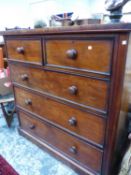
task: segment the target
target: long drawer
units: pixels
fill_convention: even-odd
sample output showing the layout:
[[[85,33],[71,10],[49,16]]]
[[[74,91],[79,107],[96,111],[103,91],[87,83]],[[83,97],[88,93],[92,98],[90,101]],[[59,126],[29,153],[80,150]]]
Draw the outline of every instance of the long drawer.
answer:
[[[39,121],[38,119],[32,118],[21,112],[19,112],[21,128],[26,131],[30,134],[34,136],[38,139],[42,140],[51,146],[58,150],[62,153],[70,158],[74,161],[83,166],[86,168],[92,169],[94,171],[98,173],[100,173],[101,169],[102,157],[103,153],[102,151],[83,142],[76,138],[69,135],[65,132],[61,131],[53,126],[43,122]]]
[[[25,90],[17,87],[15,87],[15,89],[16,105],[21,107],[27,110],[39,115],[39,116],[57,124],[65,129],[67,129],[77,135],[88,141],[96,144],[100,146],[104,144],[104,140],[106,120],[103,118],[83,112],[82,111],[77,109],[55,101],[51,99]]]
[[[55,96],[75,102],[79,104],[90,106],[99,110],[105,111],[107,110],[108,100],[108,91],[109,83],[105,81],[84,77],[83,77],[67,74],[55,72],[46,71],[41,69],[34,68],[18,65],[12,65],[14,64],[10,65],[12,74],[12,79],[13,81],[31,88],[51,94]]]
[[[37,64],[42,64],[42,57],[41,40],[39,39],[31,39],[25,38],[27,39],[15,39],[17,40],[13,39],[13,40],[11,39],[6,41],[7,48],[8,54],[8,58],[11,59],[22,61],[29,62]]]
[[[87,70],[102,72],[109,73],[111,69],[111,58],[113,45],[113,41],[110,39],[93,38],[91,39],[87,37],[86,36],[83,40],[81,36],[78,40],[77,38],[71,39],[66,38],[62,39],[58,37],[56,38],[58,39],[54,39],[50,37],[48,40],[48,37],[45,43],[46,43],[46,56],[47,64],[53,65],[56,66],[72,67],[78,69],[89,69]]]

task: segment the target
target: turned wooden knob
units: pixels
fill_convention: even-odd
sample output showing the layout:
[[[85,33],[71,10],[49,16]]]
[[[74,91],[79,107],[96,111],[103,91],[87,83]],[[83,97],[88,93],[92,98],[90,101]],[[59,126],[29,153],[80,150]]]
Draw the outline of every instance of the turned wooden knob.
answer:
[[[76,59],[77,57],[77,51],[74,49],[69,49],[71,50],[67,50],[66,54],[68,58],[72,59]]]
[[[28,105],[32,105],[32,103],[31,99],[25,99],[25,104]]]
[[[24,54],[24,47],[17,47],[16,49],[17,53],[22,54]]]
[[[131,133],[129,133],[128,138],[130,141],[131,139]]]
[[[71,126],[76,126],[77,125],[77,121],[75,117],[71,117],[68,121]]]
[[[78,90],[79,89],[75,86],[70,86],[68,89],[69,93],[73,95],[76,95]]]
[[[23,81],[28,80],[28,75],[27,74],[23,74],[22,76],[21,74],[21,78]]]
[[[33,130],[34,128],[35,130],[35,125],[33,124],[28,127]]]
[[[76,146],[73,146],[69,148],[69,151],[74,154],[77,154],[77,150]]]

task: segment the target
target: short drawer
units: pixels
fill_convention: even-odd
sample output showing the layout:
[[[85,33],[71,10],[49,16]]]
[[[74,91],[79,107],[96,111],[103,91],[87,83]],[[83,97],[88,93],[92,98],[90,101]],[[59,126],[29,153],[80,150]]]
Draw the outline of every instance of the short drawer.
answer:
[[[60,66],[62,67],[63,66],[71,67],[85,70],[85,69],[93,71],[109,73],[111,68],[111,64],[112,50],[113,44],[112,40],[105,40],[97,39],[92,40],[88,39],[82,40],[69,40],[65,39],[61,40],[53,40],[49,39],[51,40],[46,40],[46,56],[47,64],[51,65]]]
[[[7,40],[6,43],[8,55],[8,58],[11,59],[23,61],[28,62],[40,64],[42,64],[42,56],[41,45],[41,41],[39,39],[33,40],[35,39],[30,40],[32,39],[21,39],[17,40]]]
[[[77,109],[55,101],[49,98],[39,95],[35,93],[31,92],[15,87],[15,89],[16,105],[17,105],[27,110],[39,115],[42,118],[47,119],[48,121],[58,125],[58,127],[61,127],[68,130],[70,133],[70,131],[74,134],[92,143],[96,144],[100,146],[103,146],[104,142],[105,129],[106,121],[104,118],[98,117],[98,116],[83,112],[82,111]]]
[[[12,78],[14,82],[16,82],[29,87],[32,88],[36,89],[40,91],[45,91],[43,92],[48,93],[56,97],[59,97],[63,99],[69,100],[78,104],[79,105],[90,106],[99,110],[107,111],[108,89],[109,83],[105,81],[91,78],[83,77],[67,74],[42,70],[29,67],[23,67],[19,65],[15,66],[16,65],[11,65]]]
[[[99,149],[92,146],[66,133],[61,130],[54,127],[35,118],[32,118],[21,112],[19,114],[20,118],[20,122],[21,126],[20,127],[24,130],[38,139],[39,139],[54,147],[54,149],[56,149],[60,151],[60,152],[79,164],[85,167],[85,168],[89,168],[98,173],[100,173],[101,169],[102,159],[103,151],[99,150]]]

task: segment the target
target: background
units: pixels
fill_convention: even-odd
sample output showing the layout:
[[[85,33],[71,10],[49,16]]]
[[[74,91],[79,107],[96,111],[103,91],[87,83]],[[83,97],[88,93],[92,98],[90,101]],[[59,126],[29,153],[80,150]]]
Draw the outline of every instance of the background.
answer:
[[[87,0],[0,0],[0,30],[5,30],[5,27],[10,28],[16,27],[16,26],[24,28],[29,27],[33,28],[34,24],[36,20],[44,20],[47,24],[48,25],[50,17],[53,14],[57,14],[65,12],[74,12],[74,17],[80,16],[78,17],[81,18],[88,18],[95,14],[99,15],[99,13],[108,13],[105,9],[105,0],[97,1],[99,0],[91,0],[93,1]],[[129,1],[125,6],[123,9],[124,12],[131,12],[131,1]],[[127,21],[131,22],[131,15],[130,17],[129,15],[125,17],[124,21],[127,22]],[[2,37],[0,37],[0,40],[2,40]]]

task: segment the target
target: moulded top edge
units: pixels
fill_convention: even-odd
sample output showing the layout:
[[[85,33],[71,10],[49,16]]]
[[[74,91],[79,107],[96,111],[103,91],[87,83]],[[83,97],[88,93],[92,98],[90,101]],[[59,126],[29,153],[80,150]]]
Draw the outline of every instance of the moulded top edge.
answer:
[[[131,30],[131,23],[116,23],[112,24],[92,24],[76,26],[72,26],[54,27],[50,27],[35,29],[17,29],[4,31],[0,31],[0,35],[32,35],[47,34],[51,34],[74,33],[87,33],[104,32],[130,32]]]

